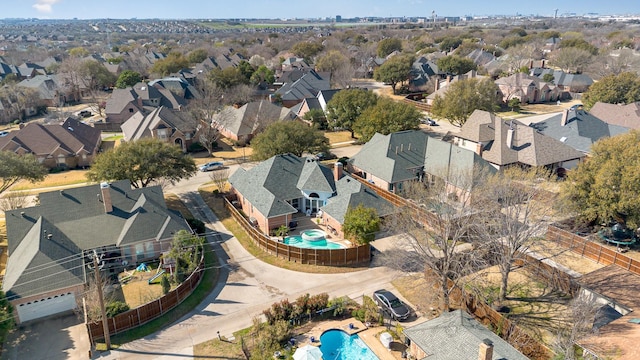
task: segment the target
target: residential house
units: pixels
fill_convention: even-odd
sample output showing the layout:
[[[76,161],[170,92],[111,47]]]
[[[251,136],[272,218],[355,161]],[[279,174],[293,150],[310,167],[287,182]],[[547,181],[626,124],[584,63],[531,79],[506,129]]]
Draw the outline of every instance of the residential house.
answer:
[[[497,59],[495,55],[482,49],[476,49],[469,53],[466,57],[472,60],[477,66],[482,67],[491,62],[496,60]]]
[[[123,136],[125,141],[134,141],[143,138],[156,138],[178,146],[186,153],[194,139],[196,130],[196,122],[189,113],[177,111],[162,106],[153,110],[146,115],[139,111],[121,125]]]
[[[589,110],[590,114],[600,119],[609,124],[623,127],[631,129],[640,129],[640,101],[625,105],[610,104],[608,103],[598,102]]]
[[[19,130],[10,132],[7,136],[0,137],[0,151],[11,151],[21,155],[26,154],[33,154],[42,165],[48,168],[82,168],[90,166],[100,148],[101,142],[101,131],[72,118],[68,118],[63,124],[43,124],[32,122],[25,125]]]
[[[410,75],[409,84],[410,88],[414,90],[424,88],[427,84],[431,78],[435,77],[442,78],[445,74],[441,73],[436,63],[430,60],[423,56],[422,56],[412,63],[412,67],[410,71]],[[436,78],[435,81],[439,81]]]
[[[608,124],[583,109],[573,110],[565,109],[563,112],[549,115],[544,120],[533,123],[529,125],[544,135],[551,137],[585,154],[589,154],[592,144],[604,137],[610,137],[626,133],[631,129],[620,126]]]
[[[115,89],[106,103],[105,110],[106,119],[104,124],[96,123],[95,126],[105,130],[118,131],[123,123],[139,111],[145,114],[161,106],[176,110],[181,110],[187,103],[185,98],[175,94],[158,83],[152,85],[142,82],[130,87],[123,89]]]
[[[373,78],[374,72],[378,68],[385,62],[386,58],[376,57],[371,57],[367,59],[362,61],[361,65],[355,70],[355,77],[360,78]]]
[[[125,266],[134,267],[139,262],[157,259],[162,252],[168,250],[174,234],[181,230],[190,230],[189,226],[179,214],[167,209],[161,187],[132,188],[128,179],[109,184],[105,183],[41,193],[39,197],[39,205],[6,212],[6,220],[9,258],[2,287],[13,306],[19,323],[38,319],[75,309],[85,290],[85,285],[91,277],[93,255],[99,256],[101,270],[115,275]]]
[[[327,104],[336,93],[343,89],[333,89],[329,90],[323,90],[319,91],[315,97],[306,98],[300,103],[289,109],[294,113],[300,118],[301,118],[309,111],[313,109],[321,110],[325,112],[327,108]]]
[[[167,77],[150,81],[148,84],[149,87],[155,87],[159,89],[165,89],[169,91],[176,96],[177,99],[197,99],[201,98],[199,91],[187,81],[187,79],[183,77]]]
[[[553,75],[553,82],[561,91],[572,93],[582,93],[588,90],[591,85],[594,82],[592,78],[584,74],[570,74],[563,71],[543,68],[531,68],[530,75],[543,79],[544,75],[549,74]]]
[[[518,98],[522,104],[529,103],[536,103],[551,102],[559,100],[562,93],[555,85],[541,81],[539,78],[518,72],[507,77],[496,79],[495,83],[499,88],[505,103],[514,98]]]
[[[435,88],[433,93],[429,94],[426,98],[426,102],[429,106],[433,105],[433,101],[434,101],[436,97],[444,97],[444,96],[448,90],[448,86],[452,83],[462,80],[467,79],[473,79],[473,78],[481,80],[487,78],[486,76],[478,75],[476,70],[472,70],[464,74],[453,76],[449,75],[443,79],[437,78],[435,82]]]
[[[593,326],[593,332],[586,337],[578,340],[576,344],[584,350],[585,355],[589,355],[593,358],[598,359],[633,360],[640,358],[640,349],[637,345],[640,341],[640,326],[634,310],[640,308],[640,301],[637,295],[637,290],[640,286],[640,277],[616,265],[610,265],[584,275],[578,280],[581,288],[578,298],[586,302],[591,302],[597,309]]]
[[[267,99],[248,103],[238,108],[230,106],[226,107],[219,113],[213,116],[212,126],[218,129],[224,137],[237,141],[247,143],[257,134],[264,130],[270,124],[277,121],[290,121],[295,119],[295,115],[289,109],[270,103]]]
[[[272,97],[272,102],[281,102],[284,107],[290,108],[301,102],[306,98],[315,97],[319,91],[331,89],[330,84],[330,75],[326,74],[321,74],[313,70],[311,70],[298,79],[292,82],[286,82],[276,92]]]
[[[388,191],[397,193],[401,192],[408,182],[419,181],[430,183],[438,179],[447,181],[449,191],[459,196],[468,194],[475,178],[483,171],[495,172],[491,166],[476,153],[429,136],[424,132],[417,130],[408,130],[385,135],[376,133],[349,162],[348,166],[350,171],[356,173],[374,185]]]
[[[281,71],[284,72],[290,71],[298,69],[306,69],[310,70],[313,69],[303,58],[291,57],[289,57],[284,60],[281,65]]]
[[[55,107],[62,106],[67,103],[75,102],[80,99],[67,87],[63,83],[57,75],[36,75],[35,77],[26,79],[18,83],[17,86],[27,88],[34,89],[37,93],[43,104],[48,107]],[[34,115],[32,114],[27,114],[27,116]]]
[[[309,215],[322,210],[322,221],[337,231],[339,236],[343,236],[341,226],[348,208],[360,205],[376,209],[379,216],[389,215],[393,210],[392,206],[365,185],[342,171],[342,164],[336,164],[333,171],[312,158],[299,157],[291,154],[276,155],[248,170],[240,168],[228,178],[232,187],[231,191],[236,195],[238,204],[254,224],[266,234],[271,234],[272,230],[289,223],[296,213],[300,213]]]
[[[508,343],[481,324],[463,310],[457,310],[449,312],[445,312],[436,318],[408,328],[403,331],[409,343],[408,353],[415,359],[459,360],[464,359],[497,360],[524,360],[529,359]]]
[[[561,168],[574,168],[580,160],[584,158],[585,154],[573,148],[554,138],[544,135],[535,129],[515,120],[504,120],[494,114],[476,109],[461,128],[459,133],[455,134],[454,143],[459,146],[473,151],[498,169],[504,166],[513,165],[538,167],[544,166],[554,170]]]

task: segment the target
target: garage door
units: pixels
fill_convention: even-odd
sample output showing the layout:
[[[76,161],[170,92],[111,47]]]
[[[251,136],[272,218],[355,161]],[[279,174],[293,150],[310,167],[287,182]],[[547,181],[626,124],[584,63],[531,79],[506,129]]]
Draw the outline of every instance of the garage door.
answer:
[[[76,308],[76,302],[75,295],[69,291],[68,293],[56,295],[27,303],[18,305],[17,308],[20,322],[24,322],[52,315],[63,312],[72,310]]]

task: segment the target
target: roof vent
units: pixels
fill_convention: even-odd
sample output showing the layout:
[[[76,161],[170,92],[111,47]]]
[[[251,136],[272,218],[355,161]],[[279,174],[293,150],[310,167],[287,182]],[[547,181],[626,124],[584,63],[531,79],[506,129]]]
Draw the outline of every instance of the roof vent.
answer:
[[[23,211],[20,213],[22,217],[25,217],[25,212]]]
[[[47,239],[51,240],[53,235],[54,234],[48,234],[47,237]]]
[[[144,86],[140,88],[141,91],[145,91],[146,89],[146,87]]]
[[[568,138],[564,136],[560,138],[560,141],[564,143],[567,139]]]

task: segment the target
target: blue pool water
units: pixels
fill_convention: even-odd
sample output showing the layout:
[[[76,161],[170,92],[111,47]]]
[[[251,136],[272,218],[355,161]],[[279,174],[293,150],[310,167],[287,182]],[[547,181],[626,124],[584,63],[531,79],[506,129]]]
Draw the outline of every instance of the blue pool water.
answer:
[[[329,242],[325,239],[313,241],[309,241],[305,240],[299,235],[295,235],[293,236],[289,236],[284,239],[284,243],[290,245],[302,248],[319,249],[340,249],[345,248],[341,245],[333,242]]]
[[[340,330],[330,330],[323,333],[320,338],[321,344],[320,348],[322,352],[324,360],[351,360],[355,359],[360,360],[379,360],[379,359],[356,334],[350,336],[346,333]]]

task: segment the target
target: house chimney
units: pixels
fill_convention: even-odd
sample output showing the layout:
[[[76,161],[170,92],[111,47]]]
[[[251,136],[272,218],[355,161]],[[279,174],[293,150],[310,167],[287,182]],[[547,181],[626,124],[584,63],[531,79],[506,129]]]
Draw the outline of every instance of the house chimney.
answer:
[[[478,360],[492,360],[493,356],[493,344],[489,339],[485,339],[480,343],[479,348]]]
[[[452,76],[451,75],[447,75],[446,80],[447,85],[449,85],[452,79]]]
[[[475,151],[477,155],[482,156],[482,153],[483,147],[482,143],[478,142],[480,143],[477,143],[476,147],[476,151]]]
[[[343,164],[340,162],[336,162],[334,165],[334,177],[335,181],[336,181],[340,180],[343,176]]]
[[[506,146],[510,149],[512,148],[513,144],[514,129],[510,128],[509,128],[507,132],[506,142]]]
[[[561,122],[561,126],[566,126],[568,122],[568,119],[569,111],[570,110],[566,109],[564,110],[563,110]]]
[[[435,83],[434,92],[437,92],[439,90],[440,86],[440,80],[437,78],[435,78]]]
[[[105,182],[101,182],[100,185],[101,192],[103,204],[105,209],[105,213],[111,213],[113,210],[112,202],[110,194],[110,187],[109,183]]]

